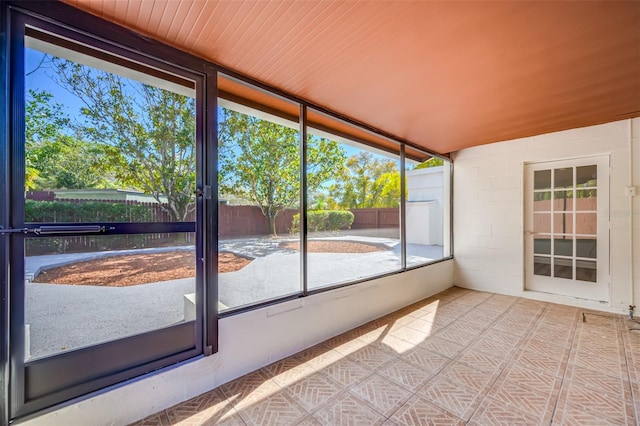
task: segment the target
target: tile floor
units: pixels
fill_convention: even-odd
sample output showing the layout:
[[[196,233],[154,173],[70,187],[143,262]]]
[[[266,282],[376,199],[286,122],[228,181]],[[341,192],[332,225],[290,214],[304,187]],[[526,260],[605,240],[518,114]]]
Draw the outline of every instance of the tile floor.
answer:
[[[559,424],[582,425],[636,424],[640,410],[640,325],[623,316],[494,294],[453,288],[357,328],[221,386],[211,391],[140,421],[136,425],[367,425],[461,424],[482,425],[505,424]]]

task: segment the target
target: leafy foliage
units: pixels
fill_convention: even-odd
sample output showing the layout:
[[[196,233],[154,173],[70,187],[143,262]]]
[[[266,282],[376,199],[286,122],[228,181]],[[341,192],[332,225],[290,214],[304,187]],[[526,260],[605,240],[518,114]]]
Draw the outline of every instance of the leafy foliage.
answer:
[[[397,207],[400,200],[400,175],[396,161],[377,158],[370,152],[361,152],[347,159],[343,172],[332,186],[330,190],[331,201],[330,206],[344,208],[374,208]]]
[[[425,161],[426,162],[421,163],[414,167],[414,170],[429,168],[443,166],[444,164],[444,160],[437,157],[431,157],[430,159]]]
[[[307,212],[307,228],[308,232],[333,231],[337,231],[343,229],[349,229],[354,220],[354,215],[352,212],[344,210],[311,210]],[[300,231],[300,215],[296,214],[293,218],[291,231],[292,233]]]
[[[221,109],[219,129],[219,183],[221,192],[235,195],[247,199],[259,206],[264,216],[268,218],[271,234],[276,235],[275,219],[283,209],[298,205],[300,190],[300,168],[299,139],[297,130],[274,122],[227,109]],[[344,152],[337,142],[321,138],[309,137],[307,145],[307,184],[310,191],[314,191],[342,167],[345,157]]]
[[[118,182],[131,188],[139,189],[151,195],[160,203],[162,196],[166,196],[168,201],[165,208],[175,221],[183,221],[194,208],[193,195],[195,188],[195,99],[153,86],[125,79],[120,76],[61,59],[54,59],[53,66],[58,82],[85,103],[81,113],[86,121],[82,127],[92,141],[105,147],[109,154],[105,157]]]
[[[78,203],[25,200],[25,221],[37,223],[42,222],[48,222],[53,223],[60,222],[64,223],[83,222],[151,222],[155,220],[153,209],[147,206],[141,205],[130,205],[122,203],[87,202]]]

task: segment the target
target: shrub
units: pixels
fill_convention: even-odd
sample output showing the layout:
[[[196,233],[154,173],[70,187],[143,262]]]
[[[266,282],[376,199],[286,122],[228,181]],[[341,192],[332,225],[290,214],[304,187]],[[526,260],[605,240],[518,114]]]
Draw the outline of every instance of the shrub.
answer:
[[[352,212],[344,210],[316,210],[307,212],[307,228],[308,232],[330,231],[337,231],[343,229],[349,229],[354,219],[354,215]],[[293,218],[291,233],[300,232],[300,215],[296,214]]]
[[[108,203],[96,201],[91,201],[79,203],[67,202],[25,200],[25,222],[47,222],[51,223],[70,222],[149,222],[155,221],[154,209],[148,206],[142,205],[135,205],[120,203]]]

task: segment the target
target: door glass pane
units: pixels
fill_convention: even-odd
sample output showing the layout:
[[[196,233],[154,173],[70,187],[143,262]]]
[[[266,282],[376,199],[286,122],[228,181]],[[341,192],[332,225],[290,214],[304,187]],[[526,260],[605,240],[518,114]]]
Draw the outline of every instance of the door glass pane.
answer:
[[[573,168],[562,168],[560,169],[554,169],[554,188],[573,188]]]
[[[573,256],[573,240],[571,236],[554,236],[554,255],[559,256]]]
[[[247,306],[301,292],[300,256],[299,235],[294,227],[300,216],[300,164],[299,105],[219,74],[218,81],[220,92],[218,112],[218,181],[219,185],[218,228],[218,265],[219,307],[221,311]],[[249,93],[257,94],[280,112],[276,114],[252,107],[226,94],[230,87]]]
[[[554,191],[554,211],[569,211],[573,210],[573,191],[566,191],[563,190],[559,191]]]
[[[195,235],[191,233],[171,233],[167,234],[138,234],[130,235],[27,238],[25,253],[25,291],[26,359],[42,357],[150,331],[195,319]]]
[[[534,172],[534,190],[547,189],[551,189],[551,170],[541,170]]]
[[[597,165],[591,165],[589,166],[582,166],[576,168],[576,187],[597,187]]]
[[[596,237],[576,237],[576,257],[593,258],[593,259],[597,258],[597,241]]]
[[[159,70],[147,75],[142,65],[131,65],[133,70],[33,38],[26,37],[26,112],[25,116],[26,146],[25,202],[26,222],[182,222],[195,220],[195,83],[175,76],[159,77]]]
[[[589,261],[577,260],[576,267],[576,279],[582,281],[597,282],[597,266],[595,261]]]
[[[576,213],[576,233],[578,234],[597,235],[597,213]]]
[[[541,233],[550,234],[551,232],[551,213],[534,213],[534,224],[533,231],[537,233]]]
[[[569,234],[573,233],[573,213],[556,213],[553,215],[554,219],[554,234]]]
[[[597,189],[590,189],[586,190],[577,190],[576,207],[576,211],[597,211]]]
[[[551,257],[546,257],[534,256],[534,274],[544,276],[551,276]]]
[[[534,235],[534,254],[551,254],[551,246],[550,242],[551,240],[550,235]]]
[[[538,192],[534,193],[534,211],[537,212],[547,211],[551,211],[551,192],[544,191],[546,192]]]
[[[573,263],[572,259],[554,258],[554,272],[553,276],[557,278],[573,279]]]

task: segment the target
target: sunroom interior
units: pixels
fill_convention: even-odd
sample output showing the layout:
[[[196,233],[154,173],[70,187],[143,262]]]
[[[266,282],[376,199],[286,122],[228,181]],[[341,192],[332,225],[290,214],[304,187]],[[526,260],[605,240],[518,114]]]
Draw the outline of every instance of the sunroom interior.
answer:
[[[2,120],[0,203],[1,424],[239,424],[533,424],[594,423],[637,424],[640,414],[640,326],[633,316],[640,303],[640,81],[640,3],[627,1],[559,2],[432,2],[71,0],[22,2],[2,1]]]

